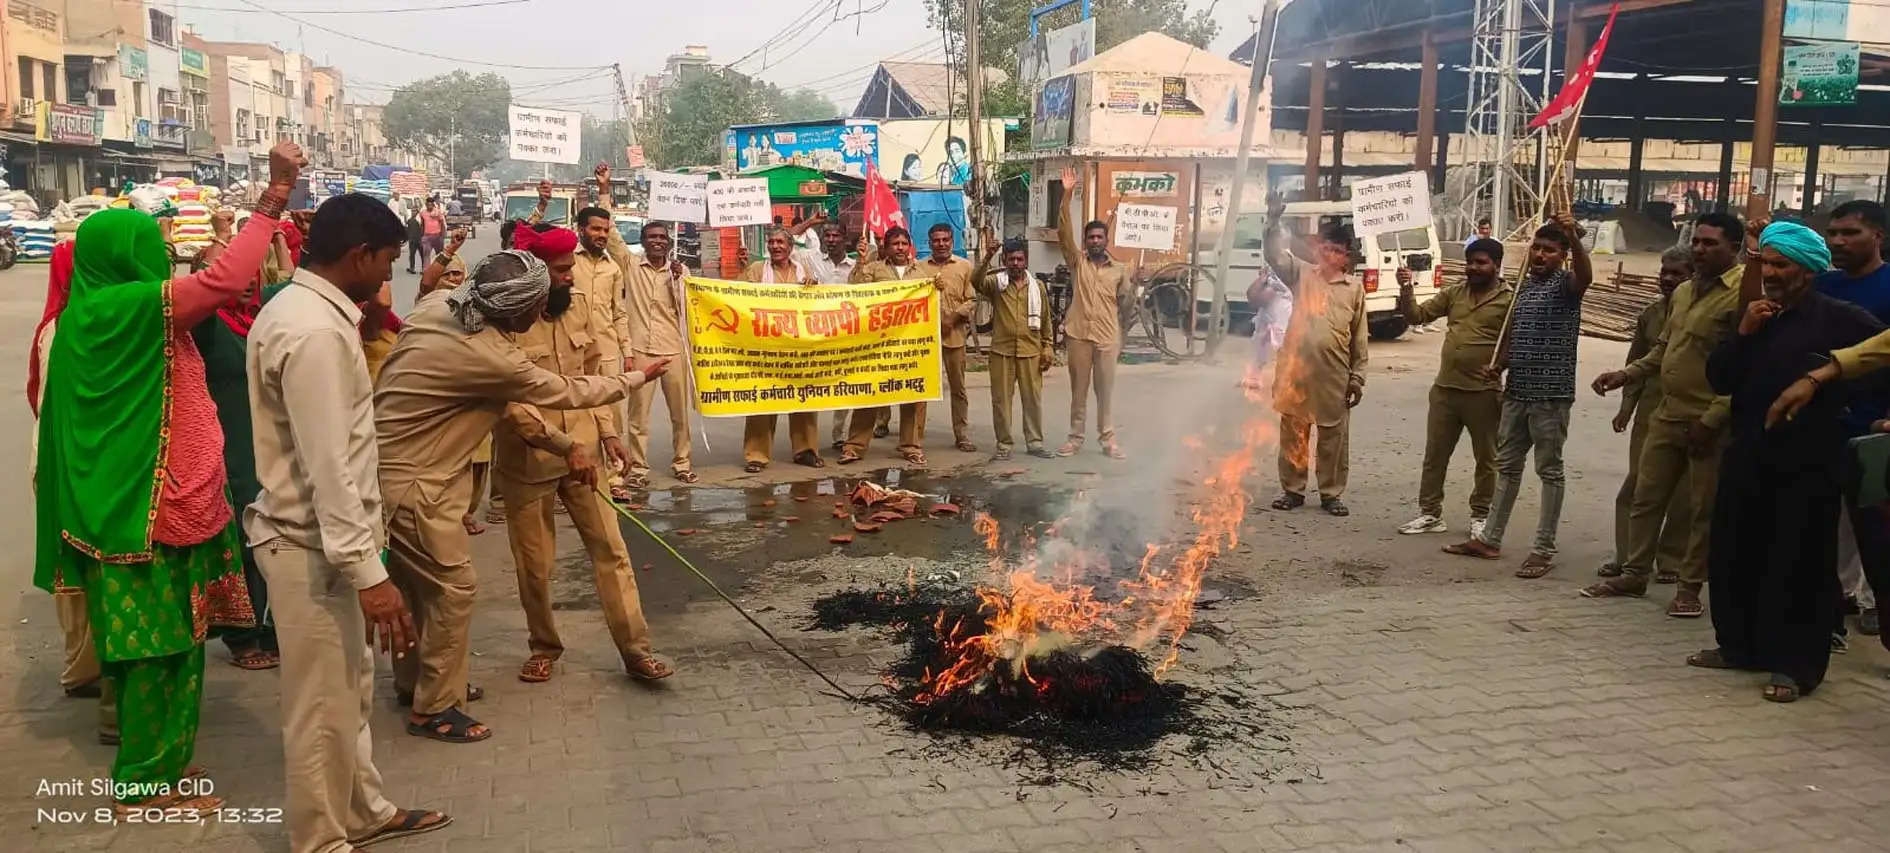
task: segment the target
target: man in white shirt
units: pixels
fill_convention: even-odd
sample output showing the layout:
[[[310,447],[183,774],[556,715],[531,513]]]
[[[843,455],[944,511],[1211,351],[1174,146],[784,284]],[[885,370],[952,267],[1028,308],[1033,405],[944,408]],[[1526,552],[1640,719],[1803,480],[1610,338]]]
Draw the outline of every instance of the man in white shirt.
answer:
[[[244,512],[243,527],[269,588],[281,651],[281,686],[290,845],[294,853],[321,853],[438,829],[452,820],[441,812],[398,808],[383,795],[381,777],[373,762],[369,724],[375,663],[368,630],[396,657],[412,654],[414,631],[407,606],[384,566],[382,555],[387,539],[382,512],[372,391],[357,326],[362,315],[356,305],[377,293],[405,244],[405,227],[384,205],[364,195],[348,194],[329,200],[317,211],[294,281],[263,308],[250,331],[246,359],[260,495]]]
[[[847,284],[856,266],[865,260],[849,257],[846,230],[842,223],[828,219],[824,211],[802,220],[789,230],[798,243],[806,231],[819,228],[820,252],[804,248],[795,248],[794,257],[816,282],[823,284]],[[850,409],[842,409],[833,413],[834,420],[831,435],[833,449],[840,450],[844,446]],[[875,426],[875,436],[885,437],[890,421],[890,408],[882,412]]]

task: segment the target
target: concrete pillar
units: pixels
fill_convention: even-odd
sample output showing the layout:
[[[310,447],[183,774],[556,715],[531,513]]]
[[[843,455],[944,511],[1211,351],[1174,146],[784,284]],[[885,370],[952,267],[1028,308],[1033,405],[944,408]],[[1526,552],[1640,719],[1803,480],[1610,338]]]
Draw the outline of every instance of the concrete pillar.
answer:
[[[1643,117],[1636,116],[1634,123],[1633,136],[1630,141],[1630,148],[1628,170],[1627,207],[1633,210],[1642,210],[1645,192],[1643,172],[1643,157],[1645,137],[1645,121]]]
[[[1423,34],[1419,92],[1416,119],[1416,145],[1414,157],[1414,167],[1420,171],[1430,169],[1434,152],[1434,140],[1437,122],[1438,82],[1438,51],[1432,32],[1427,28]]]

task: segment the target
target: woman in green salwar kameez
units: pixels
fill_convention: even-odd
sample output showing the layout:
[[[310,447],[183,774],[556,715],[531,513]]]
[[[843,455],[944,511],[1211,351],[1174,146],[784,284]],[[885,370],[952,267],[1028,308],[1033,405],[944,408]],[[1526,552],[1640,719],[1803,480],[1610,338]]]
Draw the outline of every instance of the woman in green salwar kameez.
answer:
[[[216,412],[205,385],[203,360],[187,331],[242,291],[260,267],[276,221],[258,214],[211,269],[171,281],[169,257],[155,219],[134,210],[104,210],[87,218],[77,232],[71,295],[52,345],[42,408],[37,489],[36,585],[46,589],[76,582],[87,590],[98,657],[118,693],[121,741],[112,770],[115,798],[124,803],[214,808],[215,798],[189,796],[177,789],[194,751],[204,665],[203,642],[211,626],[253,626],[239,555],[241,542],[228,496]]]

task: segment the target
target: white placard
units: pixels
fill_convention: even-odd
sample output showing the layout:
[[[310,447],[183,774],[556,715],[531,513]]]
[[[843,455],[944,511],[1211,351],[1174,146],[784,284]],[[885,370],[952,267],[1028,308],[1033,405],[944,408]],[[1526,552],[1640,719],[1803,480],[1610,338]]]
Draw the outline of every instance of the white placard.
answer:
[[[1354,232],[1360,237],[1426,227],[1432,224],[1429,178],[1425,173],[1416,171],[1383,177],[1355,181],[1351,186],[1351,202]]]
[[[708,224],[713,228],[772,224],[771,202],[767,178],[749,178],[714,181],[707,184]]]
[[[517,160],[564,164],[576,164],[580,162],[580,145],[582,118],[580,113],[520,106],[510,105],[510,157]]]
[[[706,197],[708,176],[652,171],[645,172],[650,188],[647,212],[650,219],[694,223],[703,223],[707,221]]]
[[[1177,209],[1169,205],[1118,204],[1113,244],[1117,247],[1171,251],[1175,248]]]

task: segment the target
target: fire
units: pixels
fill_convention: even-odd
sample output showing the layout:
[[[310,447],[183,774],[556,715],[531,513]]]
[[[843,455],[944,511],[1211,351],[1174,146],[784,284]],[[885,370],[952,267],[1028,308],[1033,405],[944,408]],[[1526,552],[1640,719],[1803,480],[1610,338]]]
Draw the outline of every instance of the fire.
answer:
[[[915,702],[924,706],[960,690],[981,690],[997,670],[1044,689],[1029,673],[1029,661],[1072,643],[1087,646],[1121,644],[1148,651],[1157,662],[1155,675],[1165,674],[1178,660],[1180,639],[1192,624],[1194,605],[1213,560],[1238,544],[1239,527],[1249,508],[1249,479],[1263,453],[1278,439],[1269,416],[1257,415],[1241,428],[1239,447],[1214,461],[1189,514],[1196,527],[1191,538],[1171,547],[1149,542],[1134,576],[1117,582],[1114,596],[1098,597],[1095,586],[1077,581],[1104,567],[1104,556],[1078,548],[1058,549],[1050,567],[1039,564],[1046,558],[1027,535],[1020,564],[1007,565],[996,518],[979,512],[973,526],[991,555],[992,580],[976,590],[988,619],[982,631],[941,614],[935,626],[949,666],[924,673]],[[1265,384],[1243,383],[1249,399],[1264,400],[1272,378],[1268,369]],[[1198,439],[1188,438],[1190,449],[1205,449]],[[1060,522],[1049,527],[1050,536],[1061,526]]]

